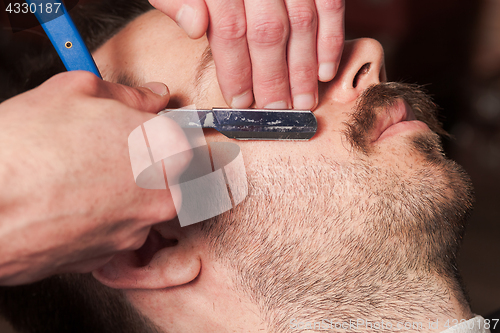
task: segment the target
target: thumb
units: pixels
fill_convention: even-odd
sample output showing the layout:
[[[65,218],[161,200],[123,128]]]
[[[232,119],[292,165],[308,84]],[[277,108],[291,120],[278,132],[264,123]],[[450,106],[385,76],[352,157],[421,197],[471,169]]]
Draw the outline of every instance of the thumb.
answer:
[[[106,88],[100,91],[100,97],[115,99],[134,109],[150,113],[157,113],[165,108],[168,104],[170,95],[168,88],[165,84],[158,82],[149,82],[140,87],[135,88],[123,85],[103,81]]]
[[[189,37],[194,39],[202,37],[207,30],[209,19],[207,7],[204,0],[149,0],[150,4],[171,18],[186,32]]]
[[[150,82],[143,85],[142,87],[136,88],[140,91],[144,91],[145,94],[148,101],[147,105],[142,105],[150,108],[143,108],[145,109],[137,108],[138,109],[144,111],[153,113],[157,113],[165,108],[169,102],[170,94],[168,87],[164,84],[159,82]],[[150,92],[152,92],[154,94],[152,97]],[[155,101],[151,101],[152,98]],[[149,92],[146,90],[151,90]]]

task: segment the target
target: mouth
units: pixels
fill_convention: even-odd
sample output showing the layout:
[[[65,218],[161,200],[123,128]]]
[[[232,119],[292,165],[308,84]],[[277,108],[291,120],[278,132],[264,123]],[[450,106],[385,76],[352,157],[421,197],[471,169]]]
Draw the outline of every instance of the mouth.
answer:
[[[377,125],[373,133],[372,142],[379,142],[400,133],[408,131],[413,131],[430,130],[428,126],[424,122],[417,120],[415,115],[410,105],[403,99],[399,99],[384,112],[379,113],[377,117]]]

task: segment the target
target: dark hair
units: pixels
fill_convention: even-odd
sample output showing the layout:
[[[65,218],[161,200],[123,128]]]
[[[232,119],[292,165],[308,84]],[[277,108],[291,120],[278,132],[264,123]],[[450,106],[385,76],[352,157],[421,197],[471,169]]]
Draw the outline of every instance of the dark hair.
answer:
[[[124,296],[120,291],[105,287],[93,278],[92,274],[68,274],[64,275],[54,276],[32,284],[12,287],[0,287],[0,313],[20,333],[30,332],[45,333],[90,333],[107,333],[111,332],[130,333],[157,333],[158,331],[151,322],[141,316],[124,300]]]
[[[23,54],[8,54],[11,60],[9,65],[4,64],[2,69],[4,73],[2,73],[5,88],[1,93],[0,100],[7,99],[25,91],[35,88],[55,74],[66,71],[65,67],[47,38],[43,35],[39,35],[38,45],[29,45],[20,34],[12,35],[11,47],[7,44],[7,48],[20,50]],[[76,6],[69,12],[84,41],[91,52],[95,50],[123,28],[127,24],[137,17],[154,8],[145,0],[122,0],[118,1],[104,0]]]
[[[87,46],[92,53],[94,51],[133,20],[153,8],[147,0],[128,0],[114,1],[106,0],[82,6],[75,10],[72,16],[75,23]]]

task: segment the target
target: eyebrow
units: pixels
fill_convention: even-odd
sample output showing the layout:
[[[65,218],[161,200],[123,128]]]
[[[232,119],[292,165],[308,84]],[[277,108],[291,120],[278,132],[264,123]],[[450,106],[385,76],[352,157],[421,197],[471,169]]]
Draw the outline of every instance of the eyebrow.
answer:
[[[197,67],[195,78],[195,90],[198,95],[202,95],[205,97],[207,92],[207,88],[209,69],[214,66],[213,55],[210,46],[208,45],[202,54],[201,59]]]
[[[115,78],[112,79],[112,81],[117,83],[120,84],[132,87],[137,87],[141,85],[138,77],[130,73],[123,71],[119,71]]]

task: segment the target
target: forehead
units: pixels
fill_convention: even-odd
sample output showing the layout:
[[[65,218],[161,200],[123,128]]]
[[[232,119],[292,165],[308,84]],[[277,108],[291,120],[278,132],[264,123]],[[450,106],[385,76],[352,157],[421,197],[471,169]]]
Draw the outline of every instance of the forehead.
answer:
[[[133,85],[139,85],[149,82],[157,81],[165,83],[169,88],[171,96],[173,107],[191,104],[200,99],[199,92],[207,89],[209,87],[202,87],[205,83],[198,80],[197,75],[204,52],[209,44],[205,36],[196,40],[192,40],[168,17],[155,9],[138,17],[94,52],[94,58],[105,80],[117,82],[124,78],[134,78]],[[209,73],[213,78],[215,80],[213,73]]]

